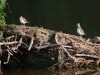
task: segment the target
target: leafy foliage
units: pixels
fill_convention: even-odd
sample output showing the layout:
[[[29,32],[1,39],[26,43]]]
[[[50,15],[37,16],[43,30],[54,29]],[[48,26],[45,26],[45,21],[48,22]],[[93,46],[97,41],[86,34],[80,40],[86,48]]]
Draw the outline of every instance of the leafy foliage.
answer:
[[[5,15],[4,11],[6,3],[6,0],[0,0],[0,24],[5,24]]]

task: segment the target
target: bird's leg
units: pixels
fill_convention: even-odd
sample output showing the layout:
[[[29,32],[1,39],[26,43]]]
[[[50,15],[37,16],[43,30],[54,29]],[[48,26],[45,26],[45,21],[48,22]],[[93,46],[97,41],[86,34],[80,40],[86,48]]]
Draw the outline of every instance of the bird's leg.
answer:
[[[23,25],[25,26],[25,22]]]
[[[80,39],[82,40],[82,35],[80,35]]]
[[[80,38],[82,38],[82,35],[80,35]]]

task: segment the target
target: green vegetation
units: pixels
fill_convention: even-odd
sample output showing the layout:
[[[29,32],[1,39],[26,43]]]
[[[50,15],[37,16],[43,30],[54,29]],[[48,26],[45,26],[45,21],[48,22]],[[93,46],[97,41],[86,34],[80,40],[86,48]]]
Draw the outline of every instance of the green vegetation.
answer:
[[[5,15],[4,10],[6,6],[6,0],[0,0],[0,24],[5,24]]]

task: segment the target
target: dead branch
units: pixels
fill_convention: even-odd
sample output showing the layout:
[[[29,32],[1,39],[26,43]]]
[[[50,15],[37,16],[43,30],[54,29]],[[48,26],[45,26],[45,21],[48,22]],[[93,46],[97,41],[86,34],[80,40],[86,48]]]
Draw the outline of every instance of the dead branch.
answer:
[[[35,37],[31,37],[31,42],[28,49],[29,51],[31,49],[33,44],[34,38]]]
[[[8,51],[8,55],[6,63],[5,61],[4,64],[7,64],[9,62],[11,54],[10,54],[8,50],[6,51]]]
[[[22,42],[23,37],[23,35],[20,39],[16,48],[18,49],[19,45],[20,47]]]
[[[18,42],[19,41],[15,41],[11,42],[4,42],[0,43],[0,45],[6,45],[17,44]]]
[[[76,54],[76,56],[81,57],[89,57],[93,58],[100,59],[100,57],[98,56],[91,55],[85,54]]]
[[[87,40],[87,38],[85,39],[86,38],[81,38],[78,36],[67,34],[66,34],[62,32],[56,32],[51,30],[43,29],[45,28],[31,27],[22,26],[18,26],[13,30],[12,31],[13,35],[9,36],[3,40],[6,42],[0,42],[1,49],[0,52],[1,56],[2,54],[2,50],[5,48],[7,48],[8,54],[7,62],[4,63],[8,63],[11,55],[12,57],[14,53],[18,53],[18,51],[22,51],[23,54],[27,54],[27,52],[34,51],[36,51],[33,49],[42,50],[40,49],[48,50],[49,52],[49,48],[53,48],[51,49],[55,51],[55,47],[58,52],[57,55],[58,53],[58,62],[60,62],[62,64],[66,63],[70,61],[71,65],[72,63],[74,64],[76,63],[77,67],[81,62],[82,64],[80,65],[85,64],[87,65],[92,62],[96,62],[98,65],[100,61],[100,44],[97,43],[100,42],[100,41],[99,37],[98,37],[94,39]],[[13,36],[15,35],[17,34],[17,36]],[[93,41],[97,40],[96,41],[96,42]],[[93,60],[96,59],[96,61]],[[25,50],[22,49],[24,48]],[[72,60],[74,61],[71,61]]]
[[[12,36],[10,36],[4,39],[8,40],[15,37],[13,34]]]

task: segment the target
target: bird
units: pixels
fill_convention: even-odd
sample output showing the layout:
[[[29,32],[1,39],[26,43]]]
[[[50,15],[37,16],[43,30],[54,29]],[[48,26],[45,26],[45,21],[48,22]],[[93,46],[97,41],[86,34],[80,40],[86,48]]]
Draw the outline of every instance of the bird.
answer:
[[[97,38],[100,42],[100,37],[98,36],[94,37]]]
[[[19,20],[22,24],[23,25],[27,24],[25,23],[30,23],[22,16],[20,16]]]
[[[86,35],[83,29],[81,27],[79,22],[77,25],[77,33],[82,37],[84,35]]]

